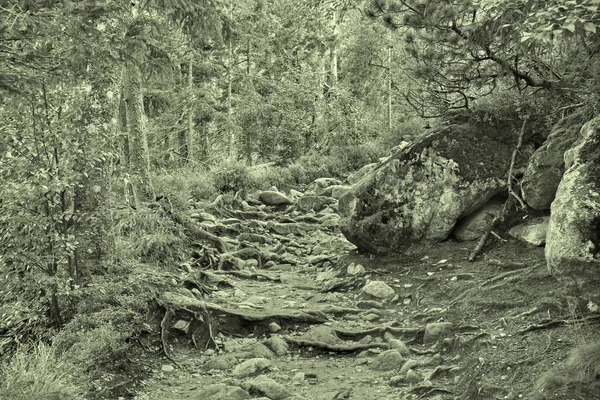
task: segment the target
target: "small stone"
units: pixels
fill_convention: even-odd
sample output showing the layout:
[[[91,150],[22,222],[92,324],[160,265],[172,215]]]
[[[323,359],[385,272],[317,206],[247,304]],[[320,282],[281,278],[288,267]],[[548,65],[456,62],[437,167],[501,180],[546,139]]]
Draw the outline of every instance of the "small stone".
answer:
[[[211,358],[204,363],[203,369],[207,371],[214,370],[227,370],[233,368],[237,362],[237,358],[231,355],[225,355],[223,356]]]
[[[238,378],[242,378],[252,376],[261,373],[271,367],[271,363],[268,359],[262,358],[253,358],[245,361],[235,367],[232,372],[232,375]]]
[[[237,400],[243,400],[252,398],[248,392],[237,386],[229,386],[223,383],[204,386],[203,388],[186,399],[193,400],[214,400],[218,399]]]
[[[406,356],[410,355],[410,351],[406,344],[401,340],[397,339],[391,339],[387,341],[390,348],[391,349],[395,349],[399,351],[401,355]]]
[[[292,396],[292,394],[287,387],[269,378],[261,376],[253,379],[247,383],[249,387],[249,392],[253,393],[257,393],[263,395],[272,400],[283,400],[288,398]]]
[[[213,349],[208,349],[202,353],[206,356],[212,356],[216,354],[215,350]]]
[[[356,307],[360,309],[370,309],[374,308],[378,309],[383,307],[383,303],[373,300],[361,300],[357,302]]]
[[[405,374],[410,370],[420,365],[418,361],[413,359],[409,359],[403,364],[400,370],[400,374]]]
[[[290,205],[294,202],[287,197],[283,194],[279,192],[275,191],[265,191],[260,193],[258,200],[265,205],[270,206],[279,206]]]
[[[297,384],[301,384],[305,379],[305,374],[302,372],[297,372],[292,378],[292,383]]]
[[[332,345],[333,344],[339,344],[343,342],[337,335],[337,333],[330,326],[320,325],[312,328],[307,332],[302,335],[302,339],[310,341],[324,343]]]
[[[373,361],[371,365],[371,369],[379,371],[390,371],[395,369],[401,366],[404,361],[403,357],[398,350],[393,349],[391,350],[387,350],[378,355]]]
[[[396,294],[394,290],[389,286],[385,283],[381,281],[371,281],[364,286],[361,291],[362,295],[367,298],[386,299],[392,298]]]
[[[417,372],[412,369],[409,369],[406,374],[406,376],[405,378],[407,382],[412,383],[417,383],[421,381],[423,379],[422,378]]]
[[[362,265],[358,264],[351,263],[347,268],[347,275],[352,276],[357,276],[365,274],[365,269]]]
[[[276,333],[280,331],[282,329],[280,325],[275,322],[271,322],[269,325],[269,331],[272,333]]]
[[[445,337],[445,335],[449,334],[453,327],[453,324],[450,322],[439,322],[435,323],[431,323],[426,325],[424,334],[423,343],[426,344],[432,343],[441,338]]]
[[[382,317],[380,315],[373,313],[368,313],[368,314],[364,316],[364,320],[365,320],[369,322],[373,322],[378,320]]]
[[[167,364],[165,364],[161,366],[161,371],[164,372],[171,372],[175,371],[175,368],[171,365]]]
[[[284,339],[279,336],[273,336],[263,342],[268,348],[272,350],[274,354],[278,356],[282,356],[288,353],[289,349],[289,345]]]

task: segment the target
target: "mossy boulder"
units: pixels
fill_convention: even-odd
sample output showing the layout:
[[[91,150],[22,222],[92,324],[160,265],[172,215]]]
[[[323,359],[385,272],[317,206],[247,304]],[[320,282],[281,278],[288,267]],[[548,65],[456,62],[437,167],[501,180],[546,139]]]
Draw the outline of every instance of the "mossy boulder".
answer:
[[[480,207],[492,197],[505,189],[505,181],[513,149],[516,144],[518,128],[471,120],[463,115],[448,121],[438,129],[416,140],[369,173],[339,200],[340,228],[348,240],[360,248],[372,253],[401,253],[435,244],[447,238],[457,221]],[[521,166],[525,165],[525,160],[518,160]]]
[[[564,281],[577,293],[584,298],[594,302],[596,306],[600,305],[600,244],[600,117],[596,117],[584,125],[580,133],[580,139],[575,146],[565,153],[565,162],[566,170],[557,189],[556,197],[552,203],[550,219],[547,232],[545,254],[548,268],[551,272]]]
[[[555,197],[558,186],[565,171],[564,153],[573,146],[573,144],[577,139],[582,125],[565,121],[561,121],[553,128],[551,133],[541,147],[535,151],[525,171],[521,184],[521,188],[523,196],[523,200],[531,207],[538,210],[545,210],[550,209],[550,206]]]

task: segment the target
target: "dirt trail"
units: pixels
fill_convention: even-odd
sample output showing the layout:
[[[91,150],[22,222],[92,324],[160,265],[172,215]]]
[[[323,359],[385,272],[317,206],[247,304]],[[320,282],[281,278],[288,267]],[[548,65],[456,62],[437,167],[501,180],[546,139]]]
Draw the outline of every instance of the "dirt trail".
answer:
[[[541,373],[563,358],[571,347],[595,335],[594,321],[578,321],[570,316],[564,289],[546,272],[542,249],[513,241],[489,243],[481,260],[472,263],[466,260],[473,245],[448,241],[420,254],[392,257],[360,256],[334,227],[333,210],[306,214],[292,210],[277,213],[271,222],[242,220],[243,231],[266,237],[269,241],[258,246],[265,255],[272,251],[280,255],[280,260],[261,269],[251,262],[240,270],[208,272],[214,289],[204,300],[216,349],[196,349],[188,335],[169,328],[168,347],[173,361],[166,358],[156,361],[154,374],[137,394],[137,400],[221,399],[256,398],[291,399],[507,399],[528,398],[534,383]],[[370,281],[381,281],[393,289],[393,294],[378,298],[366,295],[362,288]],[[289,234],[278,224],[298,225]],[[303,321],[307,315],[315,321]],[[169,326],[176,325],[176,316]]]

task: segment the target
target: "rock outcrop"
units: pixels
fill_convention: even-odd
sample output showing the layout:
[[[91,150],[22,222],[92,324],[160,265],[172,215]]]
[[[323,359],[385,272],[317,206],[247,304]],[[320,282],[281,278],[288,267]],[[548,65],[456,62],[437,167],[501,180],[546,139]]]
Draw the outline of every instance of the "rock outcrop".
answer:
[[[432,245],[446,239],[459,219],[471,213],[505,188],[505,179],[513,149],[516,143],[516,134],[501,127],[471,121],[460,115],[439,129],[417,140],[393,156],[356,184],[352,191],[342,196],[339,201],[340,227],[347,239],[359,247],[372,253],[383,253],[400,252]]]
[[[598,305],[600,300],[600,223],[600,117],[596,117],[581,128],[580,139],[573,148],[565,152],[565,164],[567,169],[563,176],[551,207],[551,215],[547,232],[545,253],[548,268],[554,274],[565,281],[575,290],[585,297],[590,298]]]
[[[525,171],[521,184],[521,189],[524,201],[531,207],[538,210],[545,210],[550,209],[550,206],[555,197],[558,186],[565,169],[564,158],[564,154],[573,144],[577,140],[581,124],[568,125],[568,121],[564,121],[556,125],[552,132],[542,146],[535,151]]]

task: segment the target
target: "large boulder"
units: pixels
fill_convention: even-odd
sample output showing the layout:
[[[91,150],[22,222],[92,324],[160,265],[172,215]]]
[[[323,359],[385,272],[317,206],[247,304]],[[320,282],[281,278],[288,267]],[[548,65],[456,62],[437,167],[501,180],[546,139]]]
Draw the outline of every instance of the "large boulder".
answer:
[[[582,127],[579,140],[574,147],[565,153],[565,162],[566,170],[558,187],[556,197],[551,206],[551,215],[547,232],[545,253],[548,268],[555,275],[566,282],[573,289],[596,304],[600,305],[600,117],[596,117]]]
[[[550,206],[555,197],[558,186],[565,170],[564,153],[571,148],[578,137],[579,132],[581,128],[581,124],[571,124],[567,121],[562,121],[555,126],[543,145],[536,150],[530,160],[521,182],[521,189],[524,201],[531,207],[538,210],[545,210],[550,209]]]
[[[347,239],[362,249],[374,253],[405,252],[432,245],[446,239],[452,231],[457,220],[473,212],[496,194],[504,190],[506,177],[513,149],[517,141],[515,129],[473,121],[458,115],[436,130],[418,139],[392,157],[355,185],[352,191],[342,196],[339,201],[340,229]],[[519,166],[525,163],[519,160]]]

